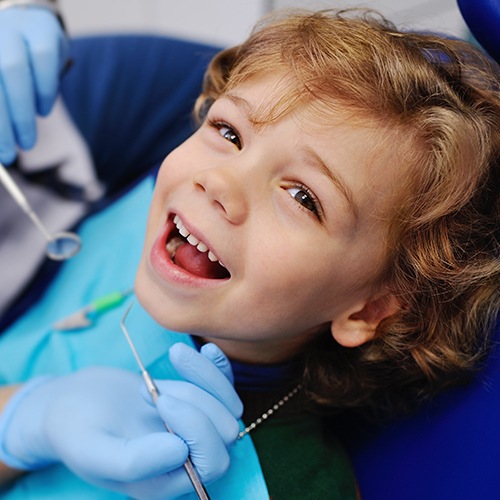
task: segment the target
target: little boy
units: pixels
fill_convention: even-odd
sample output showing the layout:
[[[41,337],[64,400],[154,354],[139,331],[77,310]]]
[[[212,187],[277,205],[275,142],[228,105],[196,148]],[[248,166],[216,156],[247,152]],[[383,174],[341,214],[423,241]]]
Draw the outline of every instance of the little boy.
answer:
[[[161,382],[160,414],[183,440],[204,481],[211,482],[213,498],[356,498],[356,484],[347,459],[322,418],[345,409],[386,416],[406,411],[473,372],[488,351],[490,327],[499,309],[499,196],[500,108],[497,67],[468,44],[431,35],[401,32],[371,13],[288,13],[263,22],[244,44],[219,53],[210,65],[196,109],[201,127],[165,159],[157,177],[136,279],[136,294],[142,306],[160,326],[192,337],[161,330],[161,348],[149,365],[165,363],[164,355],[175,340],[201,346],[205,356],[173,348],[171,363],[183,380]],[[138,395],[139,378],[127,372],[101,369],[78,370],[87,365],[109,364],[128,369],[132,368],[110,331],[110,324],[99,330],[99,342],[108,347],[102,359],[91,340],[60,340],[41,328],[32,341],[42,348],[29,370],[3,376],[11,383],[42,374],[76,373],[33,381],[16,393],[6,407],[2,435],[3,460],[15,468],[38,469],[60,461],[90,483],[128,495],[152,498],[176,497],[191,490],[181,466],[188,452],[174,435],[166,438],[155,412]],[[85,267],[70,262],[48,302],[67,293],[84,294],[88,279],[104,269],[108,281],[128,274],[140,224],[137,217],[146,195],[133,194],[107,215],[119,237],[110,255],[96,237],[100,220],[90,220],[86,230],[90,248]],[[238,436],[235,422],[242,410],[226,379],[232,378],[213,342],[230,358],[237,392],[243,402],[245,427]],[[142,315],[130,328],[145,332],[141,352],[153,353],[154,326]],[[107,465],[119,460],[108,435],[130,442],[126,464],[117,470]],[[60,395],[71,391],[78,418],[64,417],[68,407]],[[6,350],[20,332],[17,325],[1,339]],[[255,444],[259,466],[252,458],[249,438]],[[173,377],[172,370],[160,373],[163,378]],[[48,319],[36,315],[36,325]],[[29,445],[21,438],[28,431]]]

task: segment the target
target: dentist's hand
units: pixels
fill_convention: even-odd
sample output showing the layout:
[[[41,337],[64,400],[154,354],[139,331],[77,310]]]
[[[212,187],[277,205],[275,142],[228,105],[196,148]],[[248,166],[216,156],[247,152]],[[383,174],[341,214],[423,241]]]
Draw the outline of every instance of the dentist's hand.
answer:
[[[226,375],[216,367],[212,360],[184,345],[177,345],[171,348],[170,356],[173,364],[185,380],[156,382],[161,395],[158,404],[160,414],[177,435],[167,433],[156,408],[151,405],[142,378],[138,375],[114,368],[92,367],[67,376],[51,378],[36,385],[13,404],[14,408],[5,425],[4,440],[0,444],[12,460],[4,460],[8,465],[31,470],[61,461],[80,477],[96,485],[137,498],[171,498],[194,491],[183,466],[189,454],[204,483],[222,476],[229,463],[227,448],[235,441],[238,431],[238,419],[242,411],[242,405]]]
[[[66,61],[68,52],[68,43],[60,23],[51,11],[43,8],[28,8],[14,7],[0,10],[0,162],[10,165],[16,158],[16,146],[27,150],[35,144],[36,138],[35,118],[37,113],[42,116],[47,115],[51,109],[58,91],[60,74]]]

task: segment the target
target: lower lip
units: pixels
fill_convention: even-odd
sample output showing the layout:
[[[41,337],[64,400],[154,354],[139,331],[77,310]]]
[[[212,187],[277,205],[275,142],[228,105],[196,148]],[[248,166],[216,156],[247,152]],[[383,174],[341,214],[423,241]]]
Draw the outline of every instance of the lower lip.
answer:
[[[162,281],[193,288],[212,288],[220,286],[227,282],[227,279],[221,280],[202,278],[192,274],[175,265],[170,258],[166,250],[166,243],[168,236],[174,229],[174,225],[173,220],[169,219],[164,229],[154,242],[149,255],[150,265],[154,272]]]

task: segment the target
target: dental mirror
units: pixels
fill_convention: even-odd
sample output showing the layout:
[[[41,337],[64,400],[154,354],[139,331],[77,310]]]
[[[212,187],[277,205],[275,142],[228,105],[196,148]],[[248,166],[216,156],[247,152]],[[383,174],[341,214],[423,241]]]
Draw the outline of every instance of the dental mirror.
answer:
[[[78,253],[81,247],[81,240],[75,233],[67,232],[59,232],[50,236],[50,240],[48,240],[46,248],[46,254],[50,259],[59,261],[69,259]]]
[[[53,260],[60,261],[68,259],[77,254],[81,247],[81,241],[78,235],[70,232],[59,232],[51,235],[34,211],[26,198],[4,165],[0,163],[0,181],[14,200],[23,211],[31,220],[47,241],[46,252],[47,257]]]

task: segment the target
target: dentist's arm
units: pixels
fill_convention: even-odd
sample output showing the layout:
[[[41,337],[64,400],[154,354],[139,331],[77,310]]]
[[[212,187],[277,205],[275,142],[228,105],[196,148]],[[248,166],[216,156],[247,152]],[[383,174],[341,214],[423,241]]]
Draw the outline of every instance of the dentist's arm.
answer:
[[[10,164],[15,160],[17,148],[30,149],[36,142],[35,118],[37,114],[45,116],[50,112],[58,91],[60,75],[67,59],[68,51],[68,42],[63,29],[56,15],[55,2],[40,0],[36,1],[22,0],[0,0],[0,162]]]

